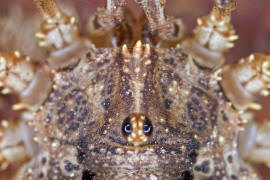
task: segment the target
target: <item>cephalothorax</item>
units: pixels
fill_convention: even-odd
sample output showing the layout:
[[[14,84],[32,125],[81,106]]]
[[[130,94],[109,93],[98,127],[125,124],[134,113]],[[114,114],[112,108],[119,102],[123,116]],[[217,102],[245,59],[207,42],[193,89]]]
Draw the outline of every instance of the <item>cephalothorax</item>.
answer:
[[[24,162],[29,159],[14,178],[35,179],[152,179],[180,179],[184,180],[223,179],[233,180],[240,179],[259,179],[250,167],[243,162],[242,158],[253,158],[260,155],[259,147],[269,153],[262,140],[246,143],[238,139],[245,112],[250,108],[257,109],[261,106],[253,101],[258,94],[268,95],[270,84],[270,57],[262,54],[253,54],[234,66],[229,65],[223,66],[226,51],[233,46],[233,42],[237,37],[230,22],[231,11],[235,8],[235,0],[216,0],[214,8],[209,15],[198,19],[198,24],[192,37],[185,37],[185,28],[182,20],[168,17],[163,13],[166,0],[142,0],[138,2],[144,10],[146,16],[142,23],[142,28],[136,31],[134,20],[128,11],[124,9],[125,0],[107,0],[106,8],[99,9],[90,19],[88,25],[88,38],[80,35],[75,18],[66,16],[57,6],[53,0],[34,0],[44,19],[40,33],[35,34],[40,40],[39,45],[50,51],[50,56],[44,63],[38,64],[33,63],[30,57],[24,56],[20,53],[0,53],[0,82],[3,87],[2,93],[17,93],[20,98],[20,103],[13,105],[14,109],[23,111],[19,122],[2,127],[1,132],[0,162],[9,165],[17,161]],[[264,133],[266,139],[269,127],[256,133]],[[259,162],[270,163],[267,159],[259,158]],[[36,146],[32,139],[36,141],[39,147],[36,151]],[[34,131],[34,135],[30,134],[31,127]],[[98,41],[99,47],[92,42]],[[250,134],[244,135],[243,139]]]

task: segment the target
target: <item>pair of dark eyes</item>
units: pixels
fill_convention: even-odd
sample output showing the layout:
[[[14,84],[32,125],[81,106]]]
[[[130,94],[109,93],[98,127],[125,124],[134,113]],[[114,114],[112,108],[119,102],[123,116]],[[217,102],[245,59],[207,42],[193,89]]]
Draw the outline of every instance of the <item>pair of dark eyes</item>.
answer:
[[[131,122],[129,118],[127,118],[124,122],[122,128],[122,130],[124,134],[125,135],[127,136],[131,134],[133,130],[132,127]],[[143,132],[146,136],[150,136],[153,130],[152,124],[151,124],[150,120],[146,119],[144,121],[143,128]]]

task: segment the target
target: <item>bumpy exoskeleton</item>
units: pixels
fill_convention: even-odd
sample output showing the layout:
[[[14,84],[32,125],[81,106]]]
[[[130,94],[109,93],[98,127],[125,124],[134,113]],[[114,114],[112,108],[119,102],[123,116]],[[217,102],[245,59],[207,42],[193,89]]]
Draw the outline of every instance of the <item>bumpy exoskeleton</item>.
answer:
[[[53,0],[34,0],[44,20],[40,32],[35,35],[40,39],[39,45],[47,49],[50,57],[40,64],[34,63],[31,58],[17,53],[0,53],[0,81],[3,88],[2,93],[16,93],[21,100],[12,109],[22,111],[18,124],[4,121],[0,130],[0,161],[3,169],[19,161],[24,164],[14,178],[33,179],[72,179],[83,180],[98,179],[102,180],[123,179],[182,179],[207,180],[205,179],[253,180],[259,178],[247,162],[252,161],[270,163],[269,145],[263,141],[270,136],[266,125],[254,131],[254,123],[251,118],[245,132],[239,135],[249,108],[260,110],[260,105],[256,103],[256,97],[260,94],[268,96],[270,86],[270,57],[262,54],[254,54],[235,65],[224,65],[226,52],[234,46],[233,42],[237,37],[230,21],[231,13],[235,6],[235,0],[220,1],[216,0],[214,8],[207,16],[200,18],[192,36],[185,37],[185,27],[182,20],[166,16],[164,12],[165,0],[142,0],[138,2],[144,10],[141,32],[136,34],[134,19],[129,11],[124,8],[125,0],[107,0],[106,8],[101,8],[89,19],[86,36],[81,35],[74,17],[69,17],[61,11]],[[265,159],[260,155],[263,151]],[[256,140],[256,136],[263,137]]]

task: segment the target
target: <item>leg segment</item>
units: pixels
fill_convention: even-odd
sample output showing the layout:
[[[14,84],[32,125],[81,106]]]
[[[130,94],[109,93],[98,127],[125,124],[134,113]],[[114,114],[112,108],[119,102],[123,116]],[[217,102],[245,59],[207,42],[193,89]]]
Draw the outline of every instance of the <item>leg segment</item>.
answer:
[[[240,132],[238,142],[238,151],[242,159],[243,159],[247,162],[254,163],[263,163],[270,167],[270,145],[269,141],[270,135],[270,121],[264,121],[264,123],[260,123],[256,122],[256,117],[250,110],[261,110],[261,105],[255,102],[258,95],[268,96],[270,88],[270,57],[262,54],[253,54],[248,57],[242,60],[237,64],[230,65],[226,65],[223,69],[222,75],[222,79],[220,83],[227,98],[231,101],[233,106],[239,111],[240,119],[239,123],[245,131]]]
[[[123,7],[125,3],[126,0],[107,0],[106,7],[107,8],[99,8],[96,13],[92,16],[90,18],[87,26],[87,30],[90,35],[93,35],[102,36],[106,34],[123,21],[124,17]]]
[[[37,33],[36,35],[40,40],[40,41],[39,45],[46,48],[50,50],[60,49],[72,43],[78,39],[79,38],[79,34],[78,27],[76,21],[74,17],[69,17],[62,12],[61,11],[53,0],[33,0],[40,12],[44,20],[41,28],[41,32]]]
[[[3,88],[2,93],[4,94],[13,93],[17,94],[20,98],[21,102],[12,107],[17,110],[26,108],[33,111],[37,110],[46,98],[52,86],[52,76],[50,70],[46,64],[42,65],[37,64],[30,59],[29,57],[23,56],[17,51],[13,53],[0,53],[0,84]]]
[[[13,110],[23,110],[20,114],[19,118],[15,120],[4,120],[0,119],[0,171],[3,171],[7,168],[11,168],[16,170],[16,175],[12,174],[15,179],[22,179],[18,177],[24,172],[24,165],[27,165],[30,159],[34,157],[37,153],[37,145],[33,140],[32,129],[27,125],[34,120],[34,116],[33,112],[36,112],[41,106],[44,101],[47,97],[52,88],[53,77],[49,68],[46,64],[40,64],[36,63],[26,56],[21,55],[18,51],[12,53],[0,53],[0,86],[1,84],[3,94],[13,93],[19,96],[19,103],[12,106]]]
[[[195,56],[195,62],[199,65],[203,67],[210,68],[215,68],[219,67],[224,64],[225,59],[224,55],[228,50],[234,46],[233,41],[239,38],[235,34],[235,32],[230,22],[231,14],[232,10],[234,9],[236,4],[235,0],[229,0],[225,1],[221,0],[215,0],[215,5],[213,9],[210,14],[201,18],[197,19],[197,26],[194,30],[193,37],[186,39],[183,43],[183,48]]]
[[[267,96],[269,95],[270,85],[270,57],[262,54],[253,54],[248,57],[242,60],[236,65],[228,65],[223,68],[222,78],[221,83],[223,89],[226,95],[230,100],[235,108],[241,111],[245,111],[249,108],[253,109],[258,110],[260,109],[260,105],[255,103],[256,96],[260,95]]]
[[[6,169],[11,167],[15,169],[19,168],[25,163],[27,163],[31,157],[34,157],[37,153],[37,144],[34,142],[33,137],[33,133],[31,129],[23,120],[3,120],[1,121],[0,130],[0,172],[6,170]],[[12,175],[13,175],[17,173],[13,173]]]
[[[72,65],[77,62],[77,57],[89,49],[93,45],[86,39],[80,37],[78,26],[75,17],[69,17],[60,10],[54,0],[33,0],[40,12],[43,18],[43,22],[41,27],[41,31],[35,35],[40,39],[39,45],[45,48],[49,51],[51,56],[48,60],[51,67],[55,69],[62,68]]]
[[[263,163],[270,167],[270,145],[269,141],[270,135],[270,124],[269,119],[268,121],[264,121],[266,122],[262,124],[257,124],[257,130],[255,135],[254,133],[254,142],[253,146],[250,150],[249,154],[246,156],[246,160],[253,163]]]
[[[94,44],[98,47],[120,47],[125,44],[131,47],[135,43],[135,39],[136,33],[134,30],[136,26],[136,22],[131,12],[123,8],[126,0],[107,0],[106,8],[99,8],[96,13],[89,18],[87,25],[87,32],[89,37]]]
[[[161,39],[164,41],[178,41],[184,37],[185,33],[185,27],[181,19],[176,19],[171,17],[167,17],[164,12],[164,11],[166,0],[142,0],[138,3],[140,3],[144,10],[146,15],[149,22],[150,28],[152,32],[152,34],[156,35]]]
[[[262,163],[270,167],[270,144],[269,140],[270,136],[270,120],[265,120],[264,123],[257,123],[252,119],[251,118],[244,126],[244,131],[240,132],[239,141],[239,152],[242,158],[246,161],[252,163]]]

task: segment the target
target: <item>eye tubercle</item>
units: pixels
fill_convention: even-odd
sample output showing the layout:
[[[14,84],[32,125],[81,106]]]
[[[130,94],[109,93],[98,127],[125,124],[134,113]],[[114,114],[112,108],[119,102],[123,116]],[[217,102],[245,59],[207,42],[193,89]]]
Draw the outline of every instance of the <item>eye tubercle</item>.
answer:
[[[133,113],[135,114],[131,114],[126,118],[124,120],[122,126],[122,133],[124,137],[127,141],[136,145],[143,143],[149,140],[151,135],[152,135],[153,129],[152,123],[151,122],[145,115],[137,113]]]

